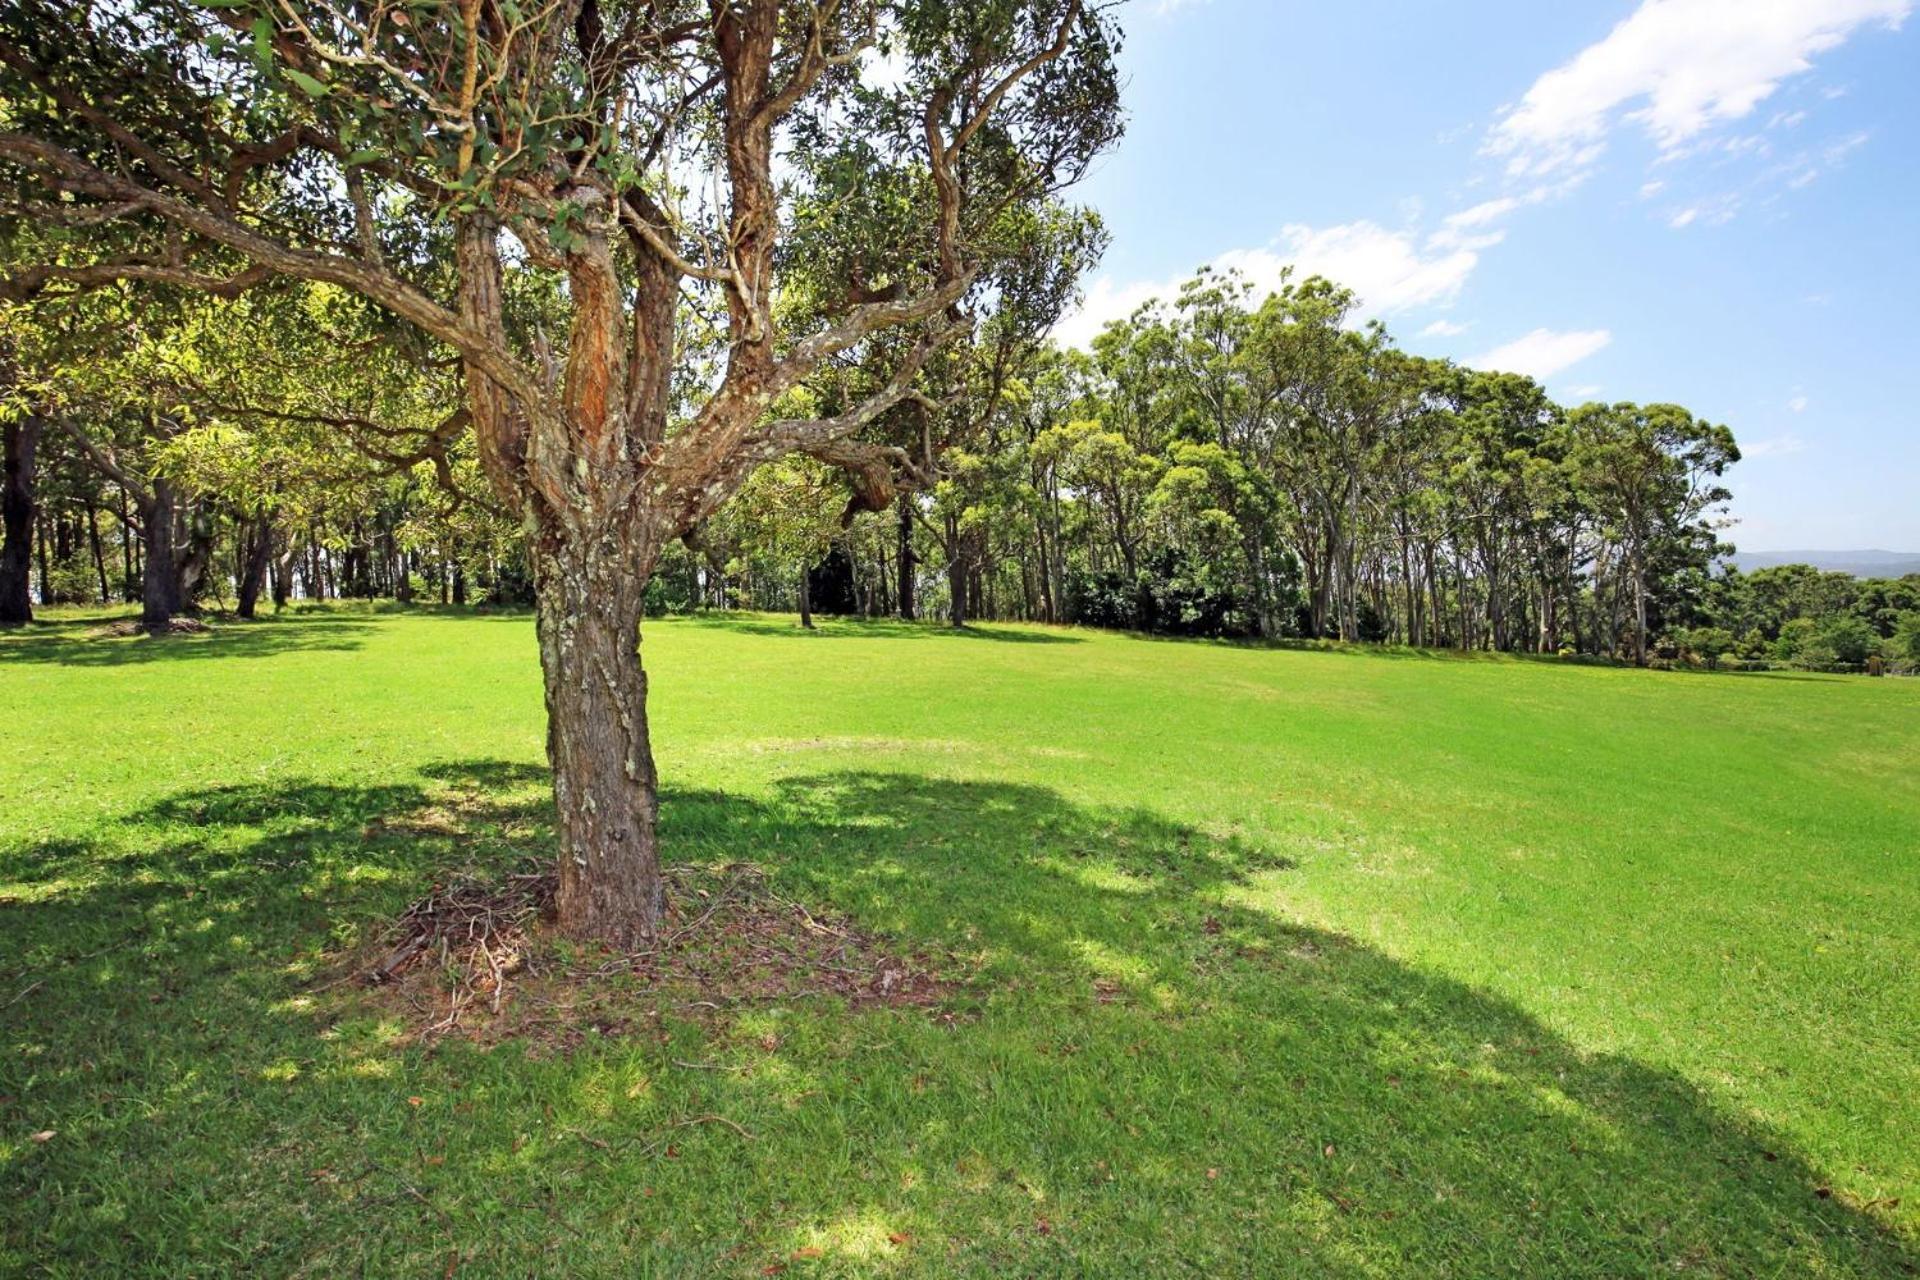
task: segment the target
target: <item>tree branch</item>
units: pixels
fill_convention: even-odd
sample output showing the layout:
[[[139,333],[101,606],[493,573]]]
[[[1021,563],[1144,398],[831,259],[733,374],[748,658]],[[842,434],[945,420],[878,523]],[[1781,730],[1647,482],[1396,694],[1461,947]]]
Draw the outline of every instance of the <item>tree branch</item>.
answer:
[[[460,350],[487,375],[529,407],[546,405],[543,390],[531,371],[503,345],[495,342],[416,287],[384,268],[333,253],[298,248],[265,237],[232,217],[102,171],[71,152],[33,136],[14,132],[0,132],[0,159],[12,160],[100,198],[139,205],[170,222],[240,253],[273,273],[338,285],[352,289]]]

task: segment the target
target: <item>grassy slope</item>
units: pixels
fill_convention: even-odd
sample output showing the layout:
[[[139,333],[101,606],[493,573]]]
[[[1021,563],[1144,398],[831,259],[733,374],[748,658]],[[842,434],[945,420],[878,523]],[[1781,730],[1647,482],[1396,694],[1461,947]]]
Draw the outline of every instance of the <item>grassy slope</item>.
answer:
[[[327,951],[403,904],[439,868],[540,847],[542,723],[530,625],[524,619],[336,613],[163,642],[88,639],[78,623],[0,640],[0,699],[17,756],[0,780],[0,1002],[0,1269],[340,1272],[503,1274],[851,1273],[1273,1271],[1307,1274],[1897,1274],[1920,1260],[1920,683],[1853,679],[1661,675],[1524,662],[1247,649],[1002,627],[971,635],[839,624],[808,637],[779,619],[651,624],[647,644],[674,856],[765,861],[789,889],[901,934],[979,955],[985,979],[955,1027],[909,1011],[850,1014],[808,1004],[590,1044],[570,1057],[393,1048],[389,1024],[324,1016],[303,996]],[[467,839],[391,829],[454,795],[485,800]],[[674,1130],[673,1155],[622,1141],[712,1111],[748,1127],[752,1142],[714,1123]]]

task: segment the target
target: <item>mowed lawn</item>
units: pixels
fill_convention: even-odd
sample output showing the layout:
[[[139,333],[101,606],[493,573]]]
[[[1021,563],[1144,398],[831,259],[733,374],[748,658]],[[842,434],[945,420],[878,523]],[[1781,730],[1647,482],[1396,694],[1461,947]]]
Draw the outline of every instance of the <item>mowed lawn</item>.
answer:
[[[452,869],[508,867],[544,847],[543,714],[529,619],[338,609],[156,641],[100,638],[77,616],[0,640],[0,1273],[39,1275],[943,1275],[1900,1276],[1920,1268],[1920,680],[1661,673],[1400,653],[1271,650],[1031,628],[832,623],[809,636],[783,618],[652,621],[645,632],[671,859],[761,864],[784,895],[957,959],[962,986],[938,1009],[851,1009],[825,998],[587,1027],[579,1045],[421,1043],[336,980],[341,958]]]

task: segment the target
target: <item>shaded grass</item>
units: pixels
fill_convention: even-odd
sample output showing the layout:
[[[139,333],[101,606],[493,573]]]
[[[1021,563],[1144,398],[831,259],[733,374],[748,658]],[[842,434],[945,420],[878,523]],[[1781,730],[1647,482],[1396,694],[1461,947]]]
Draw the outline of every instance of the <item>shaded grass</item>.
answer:
[[[352,651],[299,644],[229,664],[0,665],[31,748],[0,793],[0,1161],[0,1270],[61,1274],[560,1274],[944,1274],[1905,1275],[1916,1265],[1911,1200],[1914,1066],[1912,689],[1883,682],[1809,686],[1502,664],[1362,663],[1076,633],[1073,646],[986,646],[831,626],[832,645],[783,645],[747,626],[671,623],[650,628],[673,858],[760,861],[783,893],[967,958],[981,979],[941,1017],[807,1001],[720,1018],[695,1010],[587,1042],[570,1056],[401,1045],[396,1023],[314,992],[330,955],[358,944],[439,874],[512,865],[548,838],[530,627],[404,616],[366,619]],[[259,625],[325,634],[329,614]]]

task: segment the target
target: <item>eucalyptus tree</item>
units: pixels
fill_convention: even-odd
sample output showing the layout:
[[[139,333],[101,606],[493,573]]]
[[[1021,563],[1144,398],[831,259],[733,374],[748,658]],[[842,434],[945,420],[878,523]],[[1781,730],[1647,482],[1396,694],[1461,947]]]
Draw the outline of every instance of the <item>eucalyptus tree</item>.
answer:
[[[458,355],[479,456],[497,499],[522,520],[534,573],[560,841],[558,909],[564,929],[622,944],[653,935],[660,907],[655,784],[638,639],[644,587],[666,543],[699,527],[762,463],[796,452],[865,467],[856,435],[912,393],[921,367],[966,328],[966,306],[989,286],[981,236],[1005,214],[1074,180],[1119,131],[1112,21],[1082,0],[561,0],[528,8],[503,0],[147,0],[113,7],[17,0],[0,19],[0,85],[10,109],[0,148],[24,216],[58,221],[84,246],[90,226],[113,228],[97,257],[82,251],[35,263],[14,294],[131,279],[232,290],[274,275],[324,282],[361,295],[417,327]],[[892,371],[859,401],[823,418],[777,418],[773,405],[829,364],[886,346]],[[562,282],[562,324],[551,328],[515,311],[515,279],[529,273]],[[681,299],[689,294],[716,351],[713,377],[685,377]],[[861,266],[832,294],[817,271],[790,297],[782,262],[837,257]],[[905,203],[877,219],[793,216],[797,207],[857,206],[863,190],[897,194]],[[863,85],[859,68],[876,47],[891,56],[890,74]]]
[[[1719,481],[1741,455],[1729,429],[1698,418],[1679,405],[1585,404],[1567,415],[1578,488],[1618,547],[1633,610],[1629,622],[1634,660],[1644,665],[1648,655],[1650,597],[1655,573],[1664,561],[1710,553],[1717,544],[1710,522],[1732,495]]]
[[[1492,647],[1503,651],[1514,646],[1511,613],[1521,568],[1514,563],[1524,553],[1521,538],[1527,515],[1527,465],[1559,412],[1542,387],[1529,376],[1473,371],[1462,376],[1458,392],[1457,427],[1449,459],[1448,486],[1460,509],[1459,529],[1464,551],[1473,558],[1484,596],[1485,631]]]
[[[1393,389],[1380,375],[1381,361],[1391,359],[1391,343],[1377,322],[1351,327],[1358,300],[1350,290],[1317,276],[1297,283],[1287,278],[1254,314],[1245,352],[1264,407],[1260,449],[1276,487],[1290,496],[1291,539],[1308,576],[1310,625],[1316,636],[1334,628],[1343,639],[1357,639],[1355,566],[1361,552],[1359,539],[1371,481],[1392,411]]]

